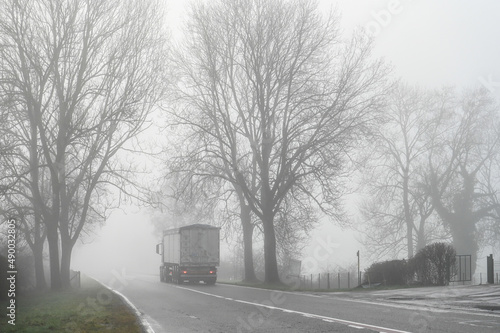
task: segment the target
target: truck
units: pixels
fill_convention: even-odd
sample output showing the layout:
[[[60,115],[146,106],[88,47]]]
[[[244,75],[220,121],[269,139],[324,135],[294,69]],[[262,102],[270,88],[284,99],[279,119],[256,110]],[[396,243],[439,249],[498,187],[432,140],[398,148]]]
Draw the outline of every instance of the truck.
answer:
[[[198,283],[202,281],[206,284],[215,284],[217,279],[217,268],[220,262],[220,228],[205,224],[194,224],[163,231],[162,242],[156,245],[156,252],[161,255],[160,276],[160,281],[163,282],[181,284],[185,282]]]

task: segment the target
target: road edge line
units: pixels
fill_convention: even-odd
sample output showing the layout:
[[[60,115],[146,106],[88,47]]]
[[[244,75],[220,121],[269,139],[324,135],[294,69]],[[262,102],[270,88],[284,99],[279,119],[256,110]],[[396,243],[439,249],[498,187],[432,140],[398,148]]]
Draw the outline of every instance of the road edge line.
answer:
[[[283,307],[273,306],[268,305],[260,303],[253,302],[235,299],[206,292],[198,290],[185,287],[177,286],[172,286],[176,288],[182,289],[212,297],[224,299],[226,300],[259,307],[262,307],[287,313],[292,313],[301,315],[305,317],[324,320],[329,320],[336,323],[348,326],[350,325],[354,325],[380,332],[395,333],[411,333],[411,332],[402,330],[383,327],[376,325],[368,324],[326,316],[295,310],[287,309]]]
[[[97,281],[106,288],[120,297],[133,312],[139,322],[141,328],[144,333],[155,333],[155,332],[149,323],[144,317],[142,314],[132,302],[124,295],[118,291],[114,289],[111,288],[97,279],[92,277],[93,279]]]

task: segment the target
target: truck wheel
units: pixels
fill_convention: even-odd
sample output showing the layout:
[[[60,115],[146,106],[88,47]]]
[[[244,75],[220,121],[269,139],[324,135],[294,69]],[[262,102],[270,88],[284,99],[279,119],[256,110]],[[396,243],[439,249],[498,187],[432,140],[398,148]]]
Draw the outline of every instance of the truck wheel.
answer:
[[[216,282],[216,278],[211,278],[206,281],[205,282],[209,285],[214,285]]]

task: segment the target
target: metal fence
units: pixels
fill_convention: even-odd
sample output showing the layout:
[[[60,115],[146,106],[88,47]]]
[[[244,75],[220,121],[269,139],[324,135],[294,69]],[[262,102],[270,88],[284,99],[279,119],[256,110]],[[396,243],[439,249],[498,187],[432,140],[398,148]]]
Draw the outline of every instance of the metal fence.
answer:
[[[450,282],[467,282],[472,281],[471,255],[457,255],[455,265],[451,269],[451,277]]]
[[[301,289],[350,289],[358,286],[358,277],[356,272],[333,272],[331,273],[325,273],[309,274],[301,275],[297,277],[289,277],[288,280],[291,281]]]

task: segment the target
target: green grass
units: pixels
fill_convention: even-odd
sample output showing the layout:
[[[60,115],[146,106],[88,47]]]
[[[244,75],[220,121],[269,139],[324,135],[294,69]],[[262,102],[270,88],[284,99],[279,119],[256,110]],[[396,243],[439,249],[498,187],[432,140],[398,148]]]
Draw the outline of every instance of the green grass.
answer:
[[[121,333],[140,333],[141,329],[134,314],[122,301],[118,296],[114,294],[94,280],[82,276],[82,288],[67,291],[55,292],[34,293],[29,295],[20,295],[16,297],[16,317],[15,326],[8,324],[7,309],[8,303],[4,301],[0,302],[2,313],[0,324],[0,332],[57,332],[80,333],[102,332]]]

